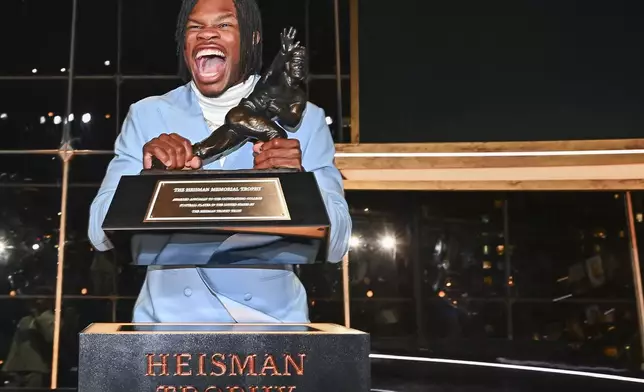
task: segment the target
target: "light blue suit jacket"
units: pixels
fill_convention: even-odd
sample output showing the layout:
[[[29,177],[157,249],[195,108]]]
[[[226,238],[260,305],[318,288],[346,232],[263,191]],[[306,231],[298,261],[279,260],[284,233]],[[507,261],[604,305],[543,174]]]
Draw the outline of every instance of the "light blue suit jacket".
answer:
[[[262,256],[262,247],[257,248],[249,258],[264,260],[267,265],[259,266],[204,268],[191,266],[149,266],[145,280],[134,309],[133,322],[308,322],[307,296],[304,287],[288,265],[270,265],[270,258],[277,254],[281,257],[303,257],[277,237],[258,238],[254,235],[235,235],[210,244],[215,249],[242,249],[248,243],[265,242],[266,250]],[[195,143],[207,137],[210,133],[195,95],[188,83],[164,95],[147,98],[132,105],[115,144],[115,156],[108,167],[106,175],[90,210],[89,237],[97,251],[107,251],[113,247],[101,227],[121,176],[126,175],[138,175],[142,169],[142,151],[145,143],[163,133],[177,133]],[[300,141],[303,156],[302,163],[305,170],[314,173],[323,197],[331,224],[328,261],[338,263],[348,251],[351,228],[351,220],[345,199],[342,178],[334,163],[335,147],[322,109],[309,103],[297,132],[288,135]],[[247,143],[223,159],[206,164],[205,169],[218,170],[253,169],[252,143]],[[160,250],[154,240],[141,237],[133,247],[135,260],[146,264],[146,259],[156,259]],[[283,252],[275,251],[276,244],[284,244]],[[181,254],[174,248],[172,254]]]

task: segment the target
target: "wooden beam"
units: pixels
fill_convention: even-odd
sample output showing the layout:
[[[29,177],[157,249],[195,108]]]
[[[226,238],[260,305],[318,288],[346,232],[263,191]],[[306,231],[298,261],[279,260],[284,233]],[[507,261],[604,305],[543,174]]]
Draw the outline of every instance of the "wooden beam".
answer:
[[[637,190],[644,189],[644,139],[623,140],[562,141],[493,143],[387,144],[336,145],[336,164],[345,179],[345,188],[349,190],[516,190]]]
[[[351,129],[351,143],[360,143],[360,117],[359,94],[359,30],[358,26],[359,22],[359,0],[350,0],[350,71],[351,101],[351,119],[350,123]]]

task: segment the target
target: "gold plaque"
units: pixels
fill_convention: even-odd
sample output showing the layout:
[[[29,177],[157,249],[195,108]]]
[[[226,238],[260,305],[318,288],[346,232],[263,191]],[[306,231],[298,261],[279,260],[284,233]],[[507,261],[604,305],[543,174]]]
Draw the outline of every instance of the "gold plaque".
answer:
[[[161,180],[157,182],[152,198],[145,216],[144,222],[176,222],[213,221],[266,221],[287,220],[291,219],[279,178],[263,178],[259,179],[182,180]]]

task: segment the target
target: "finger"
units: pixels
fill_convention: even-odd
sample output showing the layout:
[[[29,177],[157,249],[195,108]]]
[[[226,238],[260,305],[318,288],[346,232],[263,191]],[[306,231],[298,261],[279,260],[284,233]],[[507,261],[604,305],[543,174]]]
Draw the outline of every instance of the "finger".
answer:
[[[300,148],[300,143],[298,139],[275,138],[263,144],[262,150],[264,151],[274,149],[283,149]]]
[[[152,154],[148,153],[144,153],[143,162],[144,169],[151,169],[152,165]]]
[[[172,143],[165,141],[170,139],[164,139],[166,140],[159,139],[155,145],[155,148],[159,149],[165,156],[165,160],[158,156],[155,149],[155,155],[170,169],[176,169],[178,165],[177,166],[177,161],[176,150]],[[181,168],[185,165],[181,164]]]
[[[162,162],[167,167],[171,165],[171,158],[166,152],[164,148],[154,145],[156,146],[153,146],[151,151],[153,156],[154,156]],[[151,158],[150,161],[152,161]]]
[[[193,157],[193,152],[192,145],[189,140],[175,133],[174,133],[170,135],[171,138],[176,141],[182,145],[185,151],[185,156],[186,162],[190,161]]]
[[[280,149],[278,150],[271,150],[265,151],[259,154],[255,158],[255,163],[259,164],[273,159],[283,159],[296,160],[301,162],[301,153],[299,149]]]
[[[176,164],[177,168],[183,168],[191,157],[189,159],[187,156],[187,149],[185,145],[185,139],[176,134],[174,135],[170,135],[170,139],[168,143],[171,145],[175,152],[176,158],[177,159]]]
[[[301,169],[301,163],[298,159],[278,158],[271,158],[271,159],[261,162],[255,164],[254,169],[265,169],[282,168],[286,168]]]

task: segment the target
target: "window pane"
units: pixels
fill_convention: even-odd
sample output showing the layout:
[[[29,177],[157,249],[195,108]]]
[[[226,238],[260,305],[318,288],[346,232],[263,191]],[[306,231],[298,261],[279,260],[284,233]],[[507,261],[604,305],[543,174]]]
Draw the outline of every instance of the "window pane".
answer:
[[[109,323],[113,321],[112,312],[113,302],[108,300],[84,299],[65,299],[62,305],[60,345],[59,356],[59,373],[58,388],[73,388],[77,387],[78,379],[78,355],[79,351],[78,338],[78,334],[85,328],[92,323]]]
[[[341,60],[341,73],[345,75],[350,75],[350,70],[351,59],[350,34],[351,29],[350,20],[350,0],[339,0],[340,38]]]
[[[550,303],[536,304],[518,303],[513,306],[513,314],[514,336],[521,350],[515,350],[514,359],[535,360],[564,363],[577,366],[606,366],[616,368],[639,367],[641,356],[636,311],[633,303],[595,303],[590,301],[582,304],[568,303]]]
[[[6,280],[9,290],[14,290],[19,294],[32,294],[40,287],[51,288],[55,286],[57,260],[58,237],[61,190],[57,188],[14,188],[0,187],[0,221],[0,241],[3,245],[0,257],[2,268],[2,278]]]
[[[34,149],[57,148],[61,141],[67,93],[67,82],[63,80],[30,81],[12,81],[2,80],[0,84],[0,132],[3,136],[2,149]]]
[[[335,46],[334,7],[334,0],[309,0],[309,27],[311,36],[309,37],[310,71],[313,74],[326,74],[330,75],[335,74],[336,67]]]
[[[75,72],[79,75],[96,74],[112,74],[116,72],[117,62],[117,5],[120,0],[101,1],[89,0],[80,0],[78,6],[76,44]],[[125,0],[126,4],[133,0]]]
[[[60,184],[62,176],[62,162],[58,155],[47,155],[33,154],[15,155],[0,155],[0,184],[47,184],[52,186]]]
[[[523,297],[537,297],[555,300],[562,297],[587,298],[632,298],[633,290],[628,233],[625,215],[623,195],[614,193],[553,192],[525,193],[509,193],[509,226],[514,287],[516,294]]]
[[[90,205],[97,193],[97,188],[76,188],[71,188],[68,197],[68,203],[75,208],[68,209],[67,220],[67,241],[65,259],[64,294],[80,295],[84,290],[90,295],[96,296],[113,295],[117,294],[117,283],[119,267],[114,252],[96,252],[89,241],[87,231],[89,220]]]
[[[173,75],[177,74],[179,60],[176,53],[175,30],[179,9],[181,2],[177,1],[137,0],[123,0],[122,69],[124,74],[164,74]]]
[[[113,154],[99,155],[76,155],[70,162],[70,183],[74,186],[93,186],[97,189],[103,181],[108,166],[113,158]]]
[[[263,33],[263,60],[265,66],[269,66],[278,52],[280,47],[280,34],[285,28],[293,27],[297,29],[297,40],[304,45],[306,42],[305,19],[305,11],[306,3],[302,0],[282,0],[278,2],[264,1],[258,1],[262,13]]]
[[[342,263],[335,264],[305,265],[299,266],[299,278],[302,282],[306,290],[309,302],[309,319],[313,322],[319,322],[344,324],[343,296],[342,275]]]
[[[375,338],[382,337],[402,339],[414,334],[416,330],[415,313],[413,298],[412,271],[410,249],[409,212],[402,208],[410,205],[410,195],[406,193],[388,193],[385,201],[379,192],[352,192],[347,192],[347,200],[350,206],[353,223],[352,249],[349,255],[350,267],[351,324],[356,328],[372,333]]]
[[[22,298],[18,296],[13,299],[5,299],[0,302],[3,315],[0,319],[0,356],[3,360],[1,376],[4,388],[14,388],[29,387],[35,389],[44,389],[49,386],[53,341],[54,296],[50,294],[42,294],[38,297]],[[18,351],[20,347],[24,348],[28,341],[32,342],[33,351],[26,352]],[[24,369],[28,366],[32,372],[25,374]]]
[[[153,96],[162,95],[184,84],[178,77],[177,79],[167,80],[126,80],[121,87],[121,100],[120,123],[122,124],[129,111],[130,106],[142,99]]]
[[[442,350],[442,355],[450,357],[462,357],[466,354],[461,351],[463,347],[453,346],[453,350],[449,350],[449,345],[440,343],[440,340],[455,340],[468,341],[479,340],[483,341],[489,339],[507,339],[507,314],[505,302],[497,302],[473,301],[466,298],[445,298],[432,297],[423,304],[422,313],[424,320],[424,333],[433,348]],[[472,356],[481,354],[485,350],[474,350],[470,347]]]
[[[114,80],[75,80],[74,85],[73,110],[74,118],[72,125],[73,146],[78,149],[90,149],[113,150],[115,140],[117,133],[116,98],[116,85]]]
[[[5,0],[0,3],[0,35],[7,38],[3,40],[3,51],[6,56],[10,56],[10,61],[0,61],[0,75],[32,75],[35,69],[37,75],[62,75],[61,68],[68,69],[71,31],[72,1],[68,0],[45,1],[37,0]]]

